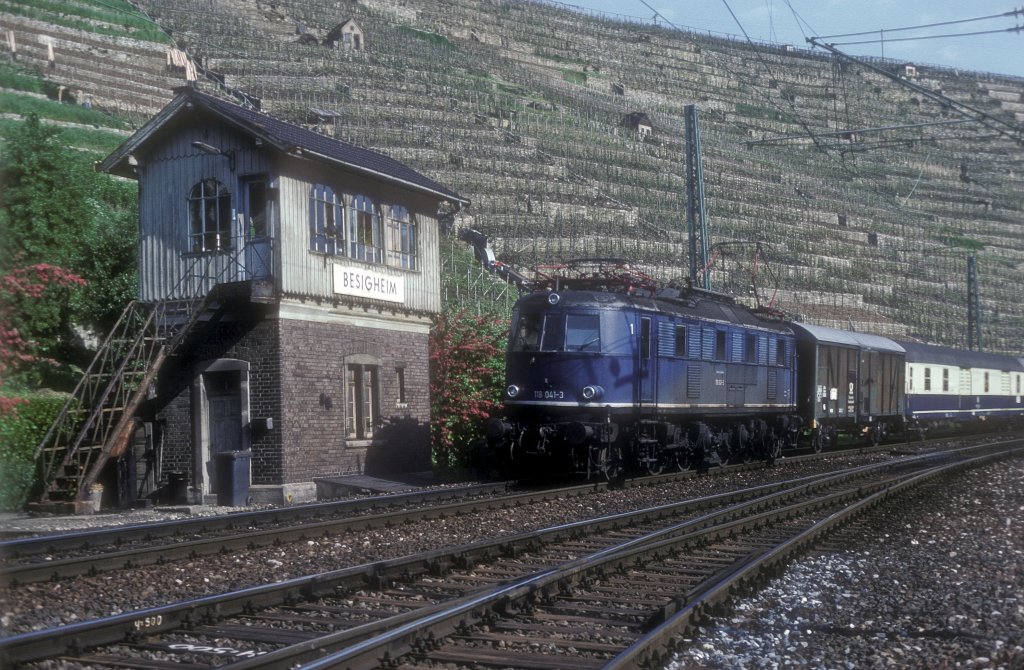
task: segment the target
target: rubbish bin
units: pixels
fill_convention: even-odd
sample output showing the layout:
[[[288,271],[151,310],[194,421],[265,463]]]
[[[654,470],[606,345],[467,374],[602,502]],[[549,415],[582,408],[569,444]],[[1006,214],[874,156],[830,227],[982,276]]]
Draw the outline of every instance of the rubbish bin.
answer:
[[[249,495],[251,450],[221,452],[216,454],[216,466],[217,504],[223,506],[232,506],[237,507],[246,505]]]
[[[186,472],[172,471],[167,473],[168,482],[165,494],[165,502],[169,504],[182,504],[186,502],[187,496],[187,476]]]

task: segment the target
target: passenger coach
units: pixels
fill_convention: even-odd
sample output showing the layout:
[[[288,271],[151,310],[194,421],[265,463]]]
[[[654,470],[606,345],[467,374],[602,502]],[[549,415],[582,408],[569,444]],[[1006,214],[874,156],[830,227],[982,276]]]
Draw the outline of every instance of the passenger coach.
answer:
[[[1024,416],[1024,361],[1014,357],[984,352],[968,351],[904,341],[901,345],[906,351],[907,370],[906,377],[906,411],[908,418],[915,427],[942,421],[978,420],[986,418]]]

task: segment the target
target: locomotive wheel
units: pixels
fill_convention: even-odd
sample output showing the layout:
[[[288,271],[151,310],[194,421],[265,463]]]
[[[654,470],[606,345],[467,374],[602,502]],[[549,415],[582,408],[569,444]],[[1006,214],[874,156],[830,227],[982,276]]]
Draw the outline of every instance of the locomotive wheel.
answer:
[[[642,442],[636,445],[636,453],[644,471],[650,475],[656,475],[661,473],[664,469],[664,462],[660,455],[660,450],[657,444],[652,442]]]
[[[612,481],[619,477],[621,470],[621,459],[616,448],[605,445],[597,448],[591,452],[594,456],[591,469],[601,474],[608,481]]]
[[[644,459],[645,471],[650,475],[658,475],[665,469],[661,459],[656,457],[647,457]]]

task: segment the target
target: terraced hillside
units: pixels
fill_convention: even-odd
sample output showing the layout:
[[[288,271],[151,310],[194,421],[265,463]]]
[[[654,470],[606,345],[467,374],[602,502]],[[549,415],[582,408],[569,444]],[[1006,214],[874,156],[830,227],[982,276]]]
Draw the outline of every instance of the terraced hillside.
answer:
[[[692,103],[700,107],[705,188],[712,243],[723,243],[712,273],[713,288],[749,297],[754,293],[814,322],[962,346],[966,344],[966,257],[978,257],[984,347],[993,350],[1024,352],[1024,311],[1020,289],[1024,272],[1024,79],[878,60],[871,64],[967,105],[988,119],[982,124],[863,65],[779,46],[752,45],[588,15],[554,4],[498,0],[222,0],[140,0],[139,5],[196,61],[216,74],[223,87],[255,96],[266,111],[387,152],[471,197],[473,204],[459,222],[487,232],[503,260],[525,267],[580,256],[624,256],[663,278],[680,278],[686,269],[683,109]],[[365,48],[358,51],[325,47],[322,40],[334,26],[353,17],[365,33]],[[156,80],[156,72],[112,60],[107,64],[128,86]],[[644,112],[654,127],[645,140],[622,122],[630,112]],[[779,291],[752,250],[758,241],[768,251]]]

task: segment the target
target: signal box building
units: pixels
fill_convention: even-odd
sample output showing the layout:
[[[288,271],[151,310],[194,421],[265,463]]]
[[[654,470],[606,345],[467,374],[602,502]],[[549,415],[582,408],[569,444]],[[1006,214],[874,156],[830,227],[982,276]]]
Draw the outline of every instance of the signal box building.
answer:
[[[429,468],[428,336],[432,318],[440,309],[439,217],[468,203],[455,192],[386,156],[333,139],[187,87],[98,167],[111,173],[137,179],[139,191],[139,297],[166,326],[169,352],[138,415],[148,435],[146,452],[136,455],[136,470],[148,473],[157,487],[183,478],[190,503],[211,502],[224,486],[225,453],[248,455],[249,494],[255,501],[288,502],[314,499],[317,479],[347,474],[404,471]]]

